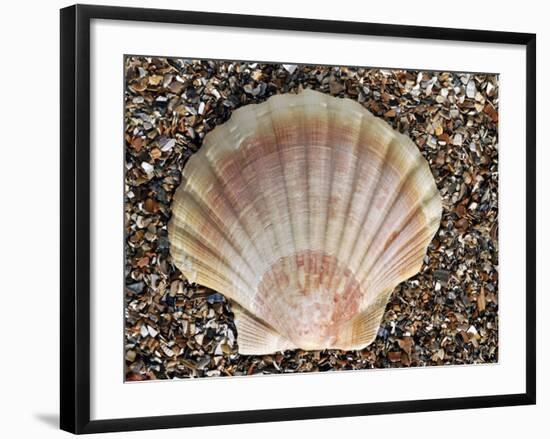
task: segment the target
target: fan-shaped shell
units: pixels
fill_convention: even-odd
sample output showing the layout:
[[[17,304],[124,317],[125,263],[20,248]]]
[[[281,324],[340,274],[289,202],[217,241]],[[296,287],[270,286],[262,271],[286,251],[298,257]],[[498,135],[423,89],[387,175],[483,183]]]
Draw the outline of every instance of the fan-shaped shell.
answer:
[[[263,103],[244,106],[233,113],[230,119],[205,136],[201,149],[190,158],[183,171],[183,179],[173,201],[169,235],[173,260],[188,279],[218,291],[233,300],[240,354],[261,354],[292,348],[311,350],[334,348],[349,350],[363,348],[374,340],[389,296],[396,285],[419,272],[428,246],[439,226],[441,215],[440,197],[428,164],[412,141],[353,101],[307,90],[301,93],[272,96]]]

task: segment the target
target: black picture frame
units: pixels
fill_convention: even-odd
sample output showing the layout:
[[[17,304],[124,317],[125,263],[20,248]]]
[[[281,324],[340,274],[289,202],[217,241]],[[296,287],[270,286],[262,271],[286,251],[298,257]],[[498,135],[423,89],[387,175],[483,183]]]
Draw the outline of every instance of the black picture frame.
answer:
[[[61,148],[60,155],[61,173],[60,312],[61,317],[60,428],[76,434],[166,428],[356,416],[535,404],[536,398],[536,267],[536,183],[536,34],[473,30],[275,17],[102,6],[76,5],[62,9],[60,22]],[[527,150],[526,247],[526,358],[525,393],[485,396],[294,408],[97,420],[90,420],[90,141],[90,21],[97,19],[186,24],[331,33],[495,43],[526,46],[526,144]]]

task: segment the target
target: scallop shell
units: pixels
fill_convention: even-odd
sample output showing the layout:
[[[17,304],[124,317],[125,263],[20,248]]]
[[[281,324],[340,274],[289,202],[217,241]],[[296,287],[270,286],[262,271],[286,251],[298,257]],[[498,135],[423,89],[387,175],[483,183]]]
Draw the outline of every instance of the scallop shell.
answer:
[[[218,291],[233,301],[239,353],[244,354],[263,354],[294,348],[308,350],[335,349],[352,350],[364,348],[375,339],[389,296],[398,284],[419,272],[428,246],[439,226],[442,212],[440,196],[428,164],[412,141],[354,101],[307,90],[297,94],[277,95],[260,104],[247,105],[235,111],[229,120],[205,136],[202,148],[189,159],[183,171],[183,180],[175,195],[168,231],[172,257],[176,265],[189,280]]]

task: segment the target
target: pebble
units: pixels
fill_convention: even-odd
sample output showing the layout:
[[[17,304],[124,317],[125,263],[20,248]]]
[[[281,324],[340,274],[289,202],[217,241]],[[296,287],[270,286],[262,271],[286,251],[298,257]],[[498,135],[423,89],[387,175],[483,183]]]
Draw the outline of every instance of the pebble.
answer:
[[[283,67],[288,73],[292,74],[296,71],[297,67],[297,65],[293,64],[283,64]]]
[[[469,98],[475,98],[476,94],[476,89],[475,82],[472,80],[470,80],[467,85],[466,90],[466,96]]]

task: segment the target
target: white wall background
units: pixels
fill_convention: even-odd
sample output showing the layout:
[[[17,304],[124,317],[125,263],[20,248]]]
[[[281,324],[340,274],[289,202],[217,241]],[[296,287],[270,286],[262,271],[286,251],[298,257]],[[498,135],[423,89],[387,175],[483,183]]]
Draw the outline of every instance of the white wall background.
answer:
[[[0,375],[0,434],[5,437],[31,437],[50,438],[67,436],[58,430],[58,371],[59,207],[58,97],[59,93],[59,28],[58,9],[71,3],[58,0],[46,2],[22,0],[3,4],[0,20]],[[302,17],[527,32],[536,32],[538,39],[538,224],[538,406],[307,421],[132,433],[103,435],[107,437],[170,438],[192,435],[204,439],[260,436],[264,438],[299,437],[333,438],[345,435],[353,437],[402,437],[413,438],[442,436],[449,438],[480,437],[505,438],[546,431],[550,412],[550,382],[543,369],[548,367],[548,337],[549,325],[544,316],[546,280],[549,258],[544,250],[550,246],[549,235],[543,223],[549,221],[548,197],[550,177],[544,175],[550,156],[544,149],[546,121],[550,114],[544,105],[550,97],[547,78],[550,35],[544,2],[527,0],[521,2],[469,1],[429,3],[400,0],[390,2],[284,1],[265,2],[238,0],[212,0],[208,2],[103,0],[98,2],[89,0],[88,3]]]

